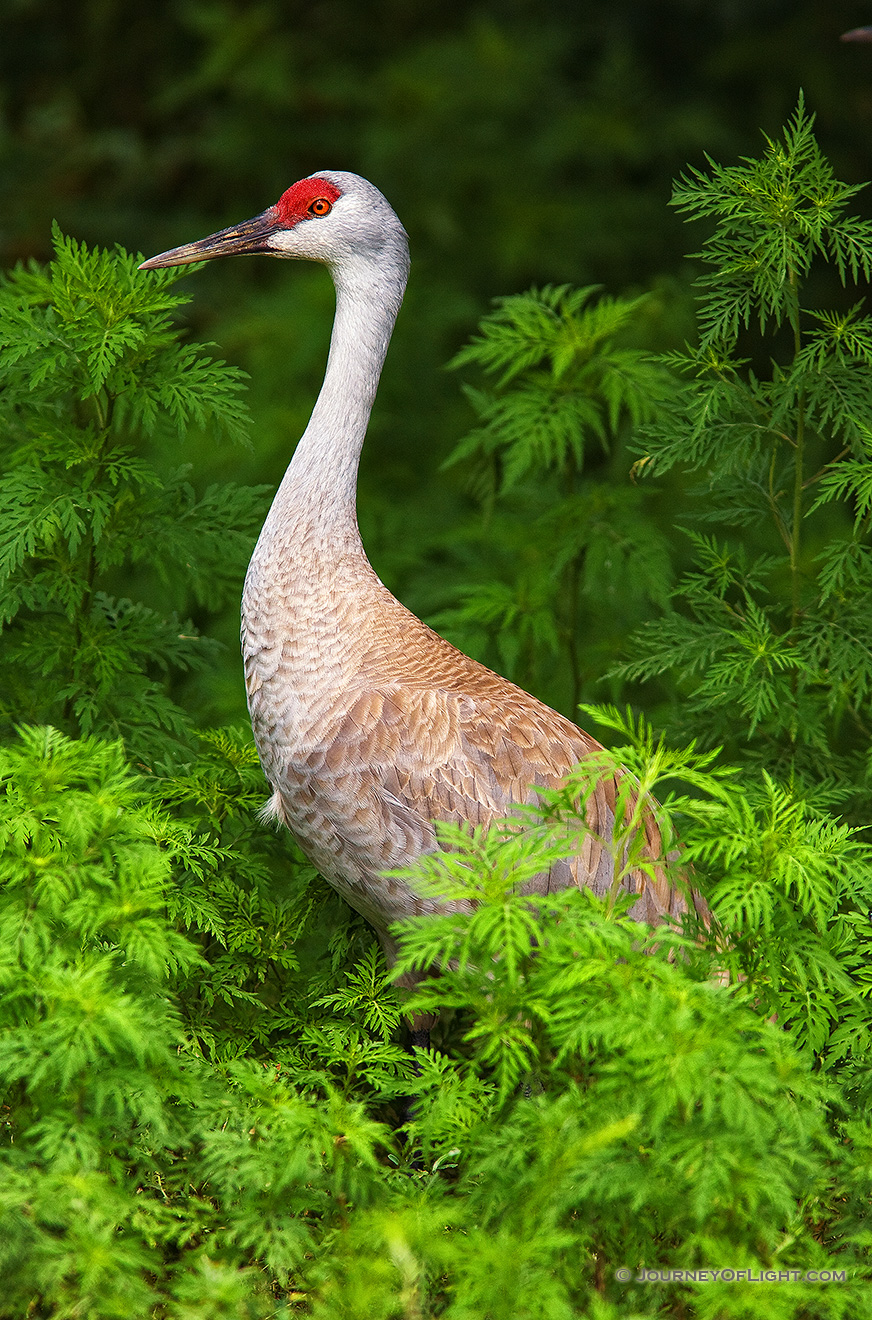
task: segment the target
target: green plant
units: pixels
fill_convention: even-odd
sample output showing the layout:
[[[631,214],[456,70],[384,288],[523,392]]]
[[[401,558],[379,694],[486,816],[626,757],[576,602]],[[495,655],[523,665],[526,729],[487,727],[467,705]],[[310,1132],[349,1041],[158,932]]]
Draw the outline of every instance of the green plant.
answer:
[[[280,1081],[275,1060],[256,1061],[256,1040],[246,1062],[226,1063],[226,1050],[204,1048],[186,1013],[193,978],[210,976],[209,962],[167,915],[180,905],[174,887],[186,872],[218,871],[234,861],[230,852],[164,818],[143,801],[143,782],[129,770],[121,746],[40,729],[0,751],[0,1058],[6,1139],[0,1152],[0,1266],[5,1284],[0,1313],[12,1316],[37,1307],[42,1315],[112,1317],[161,1313],[214,1316],[271,1314],[270,1293],[347,1214],[348,1200],[378,1191],[371,1172],[389,1132],[365,1115],[360,1100],[341,1098],[322,1069],[317,1092]],[[249,1023],[244,1015],[232,1025],[242,1041]],[[220,1013],[210,1034],[221,1036]]]
[[[870,596],[870,461],[872,445],[872,323],[859,304],[830,312],[814,306],[814,267],[831,265],[845,286],[868,278],[872,267],[872,224],[847,212],[860,187],[839,183],[813,136],[813,120],[801,101],[781,141],[769,141],[761,158],[691,173],[677,185],[673,200],[690,218],[716,221],[699,254],[710,270],[700,280],[700,342],[664,359],[686,379],[646,431],[638,468],[654,477],[677,467],[699,475],[690,516],[723,532],[690,531],[695,564],[674,590],[675,607],[630,638],[634,658],[621,666],[620,676],[639,680],[671,674],[681,712],[679,725],[711,745],[724,742],[734,757],[750,758],[821,802],[839,803],[863,820],[869,811],[868,738],[872,713],[872,600]]]
[[[489,539],[503,556],[487,581],[460,589],[463,604],[443,611],[436,621],[465,640],[476,626],[496,635],[499,664],[521,683],[536,687],[543,654],[554,654],[568,677],[560,697],[575,711],[590,671],[608,651],[608,643],[592,644],[588,634],[599,627],[606,640],[648,600],[666,601],[670,570],[665,540],[645,511],[642,490],[617,477],[626,429],[654,419],[669,387],[668,374],[641,351],[623,342],[645,299],[613,299],[592,287],[577,289],[560,286],[500,299],[469,344],[454,357],[452,367],[477,367],[492,384],[465,390],[481,424],[454,448],[445,465],[462,464],[469,469],[472,488],[484,505]],[[606,455],[611,458],[607,479],[596,470]]]
[[[195,425],[242,440],[247,423],[240,372],[214,360],[200,347],[182,345],[169,315],[187,300],[172,289],[178,274],[144,277],[129,254],[92,251],[55,231],[55,260],[48,267],[20,266],[0,286],[0,452],[4,464],[0,485],[0,624],[4,628],[0,673],[0,722],[49,720],[71,732],[124,736],[132,753],[152,762],[177,752],[192,721],[168,692],[166,677],[208,663],[216,647],[179,611],[197,605],[214,609],[235,589],[265,501],[262,490],[223,485],[196,492],[188,465],[179,466],[170,455],[176,436]]]
[[[773,1293],[759,1284],[622,1283],[615,1269],[837,1270],[846,1280],[829,1288],[795,1279],[776,1294],[784,1317],[855,1316],[867,1302],[868,1123],[850,1112],[845,1070],[819,1076],[798,1015],[773,1022],[770,971],[784,949],[779,930],[742,928],[769,952],[732,991],[711,978],[723,955],[674,932],[644,932],[615,904],[575,891],[533,900],[517,894],[517,880],[574,845],[589,784],[582,775],[549,803],[551,822],[473,837],[458,831],[418,871],[425,888],[475,901],[473,911],[406,923],[404,966],[442,970],[417,993],[417,1007],[449,1011],[464,1025],[457,1057],[420,1054],[405,1151],[378,1111],[398,1093],[397,1077],[375,1052],[338,1078],[328,1045],[320,1062],[254,1041],[243,1059],[204,1049],[186,1021],[192,975],[209,975],[208,962],[168,917],[184,870],[227,865],[228,854],[142,805],[142,781],[129,772],[120,746],[34,729],[0,753],[0,1060],[7,1139],[0,1149],[0,1314],[69,1314],[266,1315],[296,1303],[316,1315],[432,1317],[664,1314],[770,1316]],[[709,841],[720,836],[719,810],[742,811],[749,840],[765,831],[765,812],[748,805],[754,796],[691,751],[673,754],[612,714],[610,720],[634,739],[604,760],[641,770],[651,784],[675,784],[661,812],[666,838],[679,824],[710,888],[736,879]],[[371,958],[331,998],[358,1037],[384,1041],[392,1001]],[[776,902],[805,921],[805,959],[833,953],[827,942],[834,915],[788,889]],[[842,840],[841,859],[859,879],[841,894],[841,914],[868,900],[859,841]],[[746,880],[764,876],[772,857],[758,849],[745,864]],[[855,985],[849,1007],[869,1035],[869,1003]],[[244,1037],[249,1022],[219,1013],[215,1031]]]

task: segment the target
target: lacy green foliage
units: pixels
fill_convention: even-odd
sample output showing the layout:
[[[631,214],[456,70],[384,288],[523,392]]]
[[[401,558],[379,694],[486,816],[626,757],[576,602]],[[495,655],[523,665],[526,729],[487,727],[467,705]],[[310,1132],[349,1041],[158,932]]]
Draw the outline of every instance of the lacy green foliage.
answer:
[[[596,286],[574,290],[562,285],[498,300],[496,310],[483,319],[479,333],[453,360],[452,367],[474,367],[495,382],[486,388],[465,388],[481,424],[453,450],[445,466],[463,464],[471,471],[471,486],[489,514],[491,539],[506,555],[498,570],[510,578],[459,588],[462,604],[443,611],[436,620],[464,642],[477,628],[496,636],[501,667],[527,684],[537,685],[535,657],[551,651],[571,676],[570,710],[576,707],[591,650],[589,614],[610,619],[603,631],[614,630],[616,618],[636,612],[651,598],[665,605],[670,570],[666,544],[653,522],[644,516],[644,495],[628,483],[597,476],[596,466],[620,444],[626,429],[652,420],[669,387],[668,376],[649,356],[621,341],[638,318],[643,299],[594,298]]]
[[[388,1092],[392,1077],[402,1093],[409,1073],[409,1057],[393,1040],[401,1013],[369,927],[342,903],[299,853],[286,831],[265,830],[257,815],[265,797],[262,773],[249,731],[225,729],[201,733],[199,756],[171,778],[150,778],[143,786],[153,807],[153,838],[176,862],[175,883],[167,898],[167,912],[201,951],[202,962],[175,982],[192,1048],[222,1066],[245,1056],[268,1060],[286,1075],[318,1087],[327,1081],[344,1092]]]
[[[593,791],[598,774],[619,765],[630,772],[618,794],[616,883],[632,868],[647,865],[639,855],[639,798],[636,787],[663,803],[658,819],[668,871],[679,884],[689,868],[716,914],[718,961],[742,994],[761,1014],[773,1013],[799,1046],[828,1070],[837,1069],[845,1089],[865,1094],[870,1086],[866,1045],[871,1024],[869,960],[872,950],[872,855],[864,828],[850,826],[812,808],[797,791],[778,784],[766,770],[738,777],[737,767],[719,766],[714,752],[669,749],[645,721],[611,708],[585,707],[586,714],[625,741],[618,749],[597,754],[574,772],[565,790],[544,796],[552,816],[568,821]],[[689,933],[700,936],[695,923]]]
[[[293,1052],[223,1062],[203,1051],[186,1023],[192,978],[208,970],[194,940],[180,935],[168,915],[177,881],[211,866],[208,841],[162,822],[118,746],[32,729],[0,759],[0,932],[0,1058],[7,1136],[0,1149],[0,1314],[72,1315],[265,1316],[294,1303],[318,1317],[500,1317],[773,1315],[773,1293],[762,1285],[627,1285],[614,1280],[616,1267],[691,1268],[726,1262],[745,1269],[845,1269],[841,1285],[780,1284],[776,1299],[783,1318],[855,1316],[865,1305],[870,1132],[864,1120],[833,1130],[834,1083],[813,1073],[809,1049],[757,999],[779,955],[778,933],[739,912],[733,924],[770,944],[766,969],[732,992],[711,978],[723,956],[676,932],[645,932],[615,904],[575,891],[533,901],[517,893],[519,881],[576,843],[588,783],[582,776],[549,804],[550,825],[513,822],[486,838],[455,830],[417,872],[422,887],[475,902],[470,912],[406,922],[404,966],[442,970],[417,993],[417,1007],[452,1010],[467,1027],[457,1058],[421,1053],[405,1150],[372,1106],[397,1094],[397,1079],[372,1056],[336,1086],[332,1062],[293,1071]],[[742,792],[694,751],[673,753],[607,711],[611,724],[635,738],[611,757],[677,789],[661,815],[667,840],[674,812],[712,885],[734,881],[739,864],[705,848],[717,828],[704,806],[735,807]],[[373,1044],[388,1042],[395,1011],[378,962],[370,955],[324,1000]],[[788,885],[777,901],[809,921],[809,945],[824,938],[828,912]],[[620,842],[632,852],[637,810],[627,790]],[[243,770],[239,741],[215,749]],[[789,846],[770,848],[770,862],[789,870]],[[857,895],[845,887],[839,911],[848,914]],[[219,820],[214,774],[208,810]]]
[[[694,568],[678,583],[674,610],[638,631],[632,639],[633,658],[618,672],[640,680],[668,674],[677,677],[682,725],[711,745],[724,741],[732,753],[764,761],[776,775],[793,779],[820,801],[841,801],[861,818],[870,806],[866,761],[872,705],[872,600],[869,575],[870,471],[872,448],[872,323],[858,305],[849,310],[821,311],[811,302],[810,280],[818,266],[831,265],[846,286],[867,280],[872,269],[872,224],[847,213],[859,188],[839,183],[813,137],[813,121],[801,101],[781,141],[769,141],[760,159],[691,173],[675,189],[674,203],[692,218],[716,222],[699,255],[710,269],[700,280],[700,343],[667,358],[686,380],[648,429],[640,468],[657,475],[678,465],[699,474],[695,517],[724,528],[723,535],[693,533]]]
[[[247,429],[241,375],[196,347],[181,344],[168,315],[187,300],[172,289],[176,276],[141,274],[129,254],[92,251],[55,231],[55,259],[48,267],[18,267],[0,286],[0,455],[0,622],[5,630],[0,676],[0,720],[50,720],[74,732],[123,735],[140,755],[154,760],[187,728],[187,715],[168,695],[163,676],[209,663],[215,647],[177,611],[155,601],[214,608],[235,591],[263,506],[262,491],[231,486],[194,490],[187,466],[180,467],[143,448],[144,436],[167,443],[194,425],[240,440]],[[130,578],[146,599],[130,599]]]
[[[438,1063],[423,1073],[423,1091],[440,1099],[411,1124],[431,1159],[438,1150],[446,1112],[464,1124],[456,1144],[460,1186],[480,1234],[464,1277],[485,1314],[510,1316],[512,1304],[496,1302],[497,1289],[510,1290],[507,1260],[543,1294],[525,1315],[574,1314],[579,1263],[616,1298],[610,1279],[619,1261],[656,1261],[659,1268],[688,1268],[714,1258],[755,1261],[757,1270],[800,1258],[808,1268],[861,1268],[868,1239],[864,1193],[855,1195],[869,1137],[865,1123],[833,1134],[831,1115],[845,1100],[813,1070],[815,1050],[848,1093],[868,1092],[866,1050],[872,1018],[867,988],[872,852],[860,832],[832,825],[765,779],[758,788],[713,765],[712,753],[670,750],[645,726],[606,708],[597,713],[612,730],[633,740],[579,768],[560,792],[545,794],[546,818],[530,829],[531,812],[489,835],[445,828],[445,851],[421,860],[424,893],[447,895],[471,910],[405,923],[401,967],[441,971],[414,996],[417,1009],[469,1009],[461,1105]],[[652,932],[646,936],[624,915],[633,898],[616,896],[621,879],[640,861],[639,784],[662,795],[658,818],[666,855],[680,828],[684,851],[660,862],[677,882],[689,860],[717,915],[707,951],[699,946],[700,924],[689,920],[687,934]],[[629,771],[618,794],[614,892],[602,901],[583,890],[527,899],[517,892],[526,877],[577,848],[586,802],[600,773]],[[676,1314],[770,1316],[774,1298],[751,1288],[688,1294],[665,1285],[654,1293],[627,1290],[623,1304],[644,1314],[660,1304]],[[851,1298],[796,1284],[777,1294],[784,1315],[850,1315],[867,1288],[858,1282]],[[731,991],[716,983],[717,968],[741,975]],[[840,1203],[835,1187],[853,1188]]]
[[[7,1112],[2,1204],[4,1305],[21,1313],[39,1295],[61,1315],[83,1306],[108,1317],[147,1309],[157,1300],[146,1273],[157,1267],[158,1253],[131,1224],[137,1213],[129,1166],[138,1163],[155,1178],[149,1148],[178,1144],[184,1127],[165,1099],[174,1092],[191,1100],[198,1082],[179,1052],[184,1040],[179,1015],[166,994],[169,972],[197,964],[196,949],[165,925],[162,908],[170,873],[168,861],[150,842],[146,823],[135,809],[135,785],[119,748],[96,742],[70,743],[55,732],[34,731],[3,754],[2,1048],[0,1060]]]
[[[591,304],[596,286],[576,290],[563,285],[498,299],[496,310],[482,320],[479,334],[451,361],[454,368],[473,364],[497,381],[489,391],[466,388],[483,425],[459,444],[447,464],[473,459],[486,463],[493,493],[505,492],[533,470],[544,468],[583,470],[586,448],[593,443],[606,449],[625,412],[636,422],[650,419],[664,386],[663,373],[640,351],[616,345],[615,339],[635,315],[644,299],[614,299],[604,294]]]
[[[318,1075],[321,1099],[278,1081],[281,1064],[238,1063],[227,1072],[206,1059],[188,1023],[192,983],[211,973],[195,942],[176,931],[167,911],[180,906],[175,883],[234,863],[233,851],[157,816],[143,801],[143,782],[131,775],[120,746],[91,739],[76,743],[51,730],[33,730],[2,754],[0,813],[2,937],[0,1063],[6,1118],[0,1200],[0,1267],[4,1280],[3,1314],[18,1314],[37,1304],[46,1315],[143,1316],[162,1303],[174,1316],[196,1301],[198,1315],[267,1314],[263,1274],[247,1267],[256,1256],[278,1281],[345,1217],[349,1202],[365,1204],[378,1191],[373,1169],[388,1132],[333,1090],[327,1070]],[[234,939],[233,921],[222,922],[219,901],[213,925]],[[230,1024],[243,1041],[245,1020]],[[220,1013],[211,1035],[221,1034]]]

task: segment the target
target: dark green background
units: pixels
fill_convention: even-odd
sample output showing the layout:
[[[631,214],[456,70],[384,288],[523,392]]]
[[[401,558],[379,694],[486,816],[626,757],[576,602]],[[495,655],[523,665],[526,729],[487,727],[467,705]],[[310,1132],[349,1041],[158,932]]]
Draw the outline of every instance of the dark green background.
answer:
[[[483,573],[471,527],[479,517],[459,471],[438,466],[473,421],[457,377],[441,369],[495,297],[547,282],[600,283],[611,293],[653,291],[640,335],[645,346],[667,349],[693,333],[689,232],[668,205],[672,178],[707,154],[725,163],[760,150],[760,130],[776,136],[804,88],[822,146],[841,177],[856,182],[872,174],[872,46],[840,43],[840,32],[872,19],[868,4],[774,0],[548,3],[435,4],[421,0],[230,3],[226,0],[142,4],[105,0],[71,4],[6,0],[0,46],[0,241],[3,263],[50,254],[50,220],[88,242],[157,252],[263,210],[296,178],[323,167],[361,171],[385,192],[410,232],[414,272],[384,377],[362,469],[360,517],[375,569],[410,606],[429,618],[455,603],[459,586]],[[249,454],[191,436],[182,451],[203,481],[232,473],[239,480],[276,484],[308,416],[321,377],[332,313],[332,289],[323,270],[260,260],[217,263],[189,279],[191,330],[251,373],[255,447]],[[218,620],[198,620],[227,646],[223,673],[188,686],[204,720],[244,717],[233,612]],[[544,673],[541,695],[566,707],[566,688]],[[659,515],[669,527],[680,490],[663,491]],[[627,618],[609,626],[615,656]],[[614,695],[591,681],[584,696]]]

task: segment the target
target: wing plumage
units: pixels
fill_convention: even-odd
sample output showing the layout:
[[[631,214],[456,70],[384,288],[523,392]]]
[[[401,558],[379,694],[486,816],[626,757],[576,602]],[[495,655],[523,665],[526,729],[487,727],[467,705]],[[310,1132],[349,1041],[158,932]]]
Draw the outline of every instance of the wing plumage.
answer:
[[[601,748],[598,742],[541,702],[458,651],[404,609],[378,584],[385,596],[355,673],[339,686],[337,701],[304,740],[305,756],[295,747],[271,775],[275,788],[273,810],[294,832],[312,860],[348,901],[383,933],[393,920],[436,908],[401,880],[383,875],[438,847],[434,821],[488,827],[518,804],[535,803],[537,788],[558,788],[574,765]],[[614,777],[604,776],[587,805],[587,830],[574,859],[557,864],[524,887],[530,892],[545,893],[577,883],[604,895],[613,881],[614,865],[610,848],[617,788]],[[625,878],[622,889],[639,895],[631,915],[651,924],[684,911],[685,897],[660,876],[634,872]],[[653,807],[645,815],[648,855],[659,860],[660,839]],[[252,702],[256,730],[258,701]]]

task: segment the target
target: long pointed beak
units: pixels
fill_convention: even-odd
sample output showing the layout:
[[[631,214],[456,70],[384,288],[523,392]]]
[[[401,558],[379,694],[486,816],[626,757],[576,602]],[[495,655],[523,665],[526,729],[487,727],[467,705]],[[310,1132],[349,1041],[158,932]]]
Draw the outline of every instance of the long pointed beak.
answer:
[[[139,269],[143,270],[184,265],[227,256],[269,252],[269,240],[272,234],[281,227],[274,208],[270,208],[251,219],[220,231],[208,237],[173,249],[157,255],[141,263]]]

